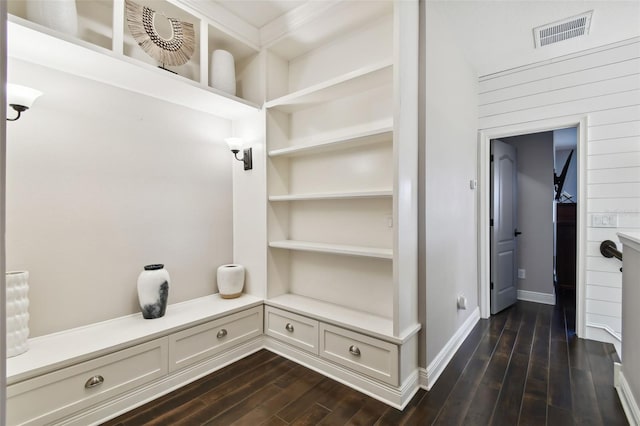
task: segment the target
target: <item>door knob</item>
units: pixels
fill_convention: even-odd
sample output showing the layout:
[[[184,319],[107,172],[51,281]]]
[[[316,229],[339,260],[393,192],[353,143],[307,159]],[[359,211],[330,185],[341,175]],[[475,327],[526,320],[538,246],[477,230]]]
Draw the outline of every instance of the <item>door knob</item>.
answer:
[[[516,237],[520,235],[521,234],[523,233],[519,231],[518,231],[517,227],[515,230],[514,228],[514,237]]]

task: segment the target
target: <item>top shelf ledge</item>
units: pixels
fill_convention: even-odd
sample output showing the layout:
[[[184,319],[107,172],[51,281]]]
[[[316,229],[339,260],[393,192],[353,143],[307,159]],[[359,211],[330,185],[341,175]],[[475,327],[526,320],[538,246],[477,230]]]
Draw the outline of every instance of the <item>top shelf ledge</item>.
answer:
[[[329,137],[300,141],[292,141],[292,146],[271,150],[267,153],[271,157],[292,157],[306,155],[311,155],[323,152],[349,148],[359,146],[393,141],[393,124],[392,120],[376,123],[371,127],[354,131],[346,131],[340,134],[334,134]]]
[[[393,75],[393,63],[390,59],[375,64],[369,65],[337,77],[267,102],[265,103],[265,107],[279,110],[288,113],[298,111],[319,103],[326,102],[359,93],[388,84],[391,84]]]
[[[260,109],[260,106],[240,98],[232,96],[181,76],[168,73],[153,66],[45,27],[9,14],[8,31],[8,56],[107,84],[127,90],[231,120],[244,117]]]

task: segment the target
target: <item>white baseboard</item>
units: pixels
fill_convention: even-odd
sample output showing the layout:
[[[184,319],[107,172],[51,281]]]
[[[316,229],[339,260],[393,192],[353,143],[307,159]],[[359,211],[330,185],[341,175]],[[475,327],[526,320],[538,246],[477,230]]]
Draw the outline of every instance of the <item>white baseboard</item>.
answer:
[[[419,373],[417,369],[402,383],[400,387],[396,387],[377,381],[325,360],[315,355],[281,342],[265,335],[265,348],[270,351],[282,356],[352,388],[382,402],[400,410],[404,408],[419,389]]]
[[[587,323],[586,326],[585,338],[587,339],[599,341],[613,344],[619,357],[622,358],[621,345],[621,336],[608,326],[606,325],[591,323]]]
[[[428,366],[426,370],[420,368],[420,386],[427,390],[430,390],[455,354],[455,353],[480,319],[480,312],[478,306],[462,325],[451,338]]]
[[[615,362],[614,367],[614,381],[616,389],[618,393],[621,404],[622,405],[628,421],[631,426],[637,426],[640,422],[640,410],[623,372],[621,364]]]
[[[420,387],[426,390],[430,390],[431,386],[428,386],[428,376],[427,369],[425,368],[420,367],[419,370],[419,383]]]
[[[519,300],[532,302],[551,305],[556,305],[556,297],[555,292],[551,294],[524,290],[517,290],[517,299]]]

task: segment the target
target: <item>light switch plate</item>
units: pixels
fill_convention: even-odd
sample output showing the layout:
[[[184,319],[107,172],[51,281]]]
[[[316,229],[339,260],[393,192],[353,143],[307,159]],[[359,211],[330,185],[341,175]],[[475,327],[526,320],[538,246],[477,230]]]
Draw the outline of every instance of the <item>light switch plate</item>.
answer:
[[[592,214],[592,224],[591,222],[592,227],[607,228],[617,228],[618,216],[616,213],[600,213],[598,214]]]

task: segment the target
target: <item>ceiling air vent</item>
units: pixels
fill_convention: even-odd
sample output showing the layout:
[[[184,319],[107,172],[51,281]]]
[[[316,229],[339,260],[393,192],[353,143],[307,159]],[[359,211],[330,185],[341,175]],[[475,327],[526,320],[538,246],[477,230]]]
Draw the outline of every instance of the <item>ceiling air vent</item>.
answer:
[[[559,42],[565,40],[581,36],[587,35],[589,31],[593,10],[578,15],[555,22],[534,28],[534,36],[536,48]]]

